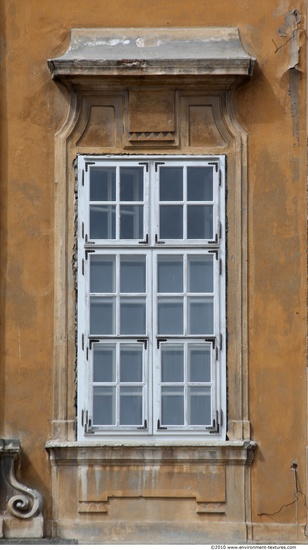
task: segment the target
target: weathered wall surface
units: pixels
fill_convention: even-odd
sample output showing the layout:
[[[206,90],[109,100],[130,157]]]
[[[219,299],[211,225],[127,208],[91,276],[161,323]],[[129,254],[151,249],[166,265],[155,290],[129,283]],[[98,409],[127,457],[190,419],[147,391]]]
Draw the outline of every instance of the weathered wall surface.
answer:
[[[235,107],[239,120],[248,135],[248,224],[249,400],[252,437],[258,445],[251,478],[252,535],[255,540],[278,540],[294,540],[294,529],[287,525],[305,524],[306,512],[303,499],[299,494],[298,506],[282,506],[294,501],[294,471],[289,469],[293,461],[297,462],[301,490],[305,493],[306,399],[306,369],[305,350],[306,320],[306,123],[305,103],[306,67],[305,1],[301,0],[295,4],[287,0],[259,0],[257,4],[249,0],[222,0],[214,6],[212,2],[195,0],[174,2],[167,0],[97,1],[5,0],[0,4],[1,38],[0,168],[1,174],[0,216],[1,232],[0,263],[1,272],[0,421],[0,437],[20,438],[22,446],[22,475],[27,484],[38,489],[43,494],[46,518],[51,519],[51,470],[44,443],[52,437],[53,400],[54,178],[54,135],[66,118],[68,107],[67,94],[53,83],[45,60],[63,53],[68,46],[70,29],[77,27],[122,27],[231,26],[239,28],[244,47],[258,62],[253,78],[235,93]],[[302,525],[298,540],[305,540]]]

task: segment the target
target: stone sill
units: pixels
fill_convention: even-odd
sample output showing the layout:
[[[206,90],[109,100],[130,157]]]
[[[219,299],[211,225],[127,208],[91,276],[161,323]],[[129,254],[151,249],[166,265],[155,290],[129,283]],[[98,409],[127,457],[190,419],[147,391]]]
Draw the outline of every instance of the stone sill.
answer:
[[[254,441],[247,440],[229,441],[182,441],[176,440],[172,441],[138,442],[130,440],[124,441],[109,441],[111,440],[85,442],[59,441],[54,440],[47,442],[45,446],[50,455],[52,464],[91,463],[125,463],[151,463],[184,462],[188,463],[199,462],[246,465],[250,465],[254,457],[254,451],[257,445]]]

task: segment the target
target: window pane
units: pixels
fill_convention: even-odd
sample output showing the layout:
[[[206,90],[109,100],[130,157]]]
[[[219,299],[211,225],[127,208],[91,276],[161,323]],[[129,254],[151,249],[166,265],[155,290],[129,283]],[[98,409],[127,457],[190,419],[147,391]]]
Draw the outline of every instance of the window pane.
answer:
[[[188,201],[213,201],[213,169],[209,167],[188,167],[187,170],[187,195]]]
[[[120,211],[120,239],[143,239],[143,206],[127,206],[121,206]]]
[[[213,334],[214,330],[213,313],[213,298],[189,298],[189,334]]]
[[[145,299],[122,299],[120,306],[120,326],[121,324],[120,333],[123,335],[133,334],[134,335],[144,335],[146,332],[146,304]]]
[[[115,220],[116,210],[115,206],[109,206],[99,205],[95,206],[93,204],[90,208],[90,239],[115,239]]]
[[[213,292],[213,256],[188,256],[188,292]]]
[[[146,292],[146,258],[141,256],[121,256],[120,268],[120,291],[123,293],[131,293],[129,292],[139,293]]]
[[[143,425],[142,412],[142,388],[134,387],[120,387],[120,425]]]
[[[160,206],[160,239],[183,239],[183,206]]]
[[[158,256],[158,292],[166,293],[179,292],[183,292],[183,256]]]
[[[120,382],[142,382],[143,378],[143,351],[141,345],[121,345],[120,354]]]
[[[183,169],[179,167],[161,167],[160,170],[160,201],[183,201]]]
[[[184,352],[183,345],[179,345],[167,345],[169,346],[162,345],[161,358],[161,382],[184,382]]]
[[[90,258],[90,292],[95,293],[110,293],[115,292],[115,256],[91,255]]]
[[[169,387],[162,387],[162,400],[161,404],[162,408],[162,412],[161,425],[184,425],[184,391],[183,387],[171,386]]]
[[[188,380],[191,382],[211,382],[211,351],[210,347],[206,345],[200,346],[192,344],[188,346]]]
[[[111,167],[110,168],[98,167],[91,167],[90,172],[90,201],[114,201],[116,196],[115,188],[116,186],[116,169]]]
[[[93,425],[115,425],[115,387],[94,387],[93,389],[94,393],[93,398]]]
[[[90,298],[90,334],[96,335],[115,334],[115,300],[108,298]]]
[[[189,410],[190,418],[189,425],[212,425],[211,410],[211,401],[210,388],[204,387],[189,387]]]
[[[120,170],[120,201],[143,201],[143,168],[139,167],[121,167]]]
[[[207,205],[203,206],[187,206],[187,237],[190,239],[213,239],[213,207]]]
[[[158,334],[183,334],[183,301],[180,297],[180,299],[158,299]]]
[[[93,382],[114,382],[116,379],[116,345],[95,345],[93,351]]]

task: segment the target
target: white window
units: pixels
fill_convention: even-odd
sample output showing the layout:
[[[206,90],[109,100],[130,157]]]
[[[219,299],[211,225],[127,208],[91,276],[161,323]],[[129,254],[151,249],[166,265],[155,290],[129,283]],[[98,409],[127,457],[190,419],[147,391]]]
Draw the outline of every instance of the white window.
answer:
[[[114,157],[78,156],[78,439],[147,437],[156,438],[223,438],[225,434],[226,389],[225,362],[226,337],[225,332],[225,156],[205,157]]]

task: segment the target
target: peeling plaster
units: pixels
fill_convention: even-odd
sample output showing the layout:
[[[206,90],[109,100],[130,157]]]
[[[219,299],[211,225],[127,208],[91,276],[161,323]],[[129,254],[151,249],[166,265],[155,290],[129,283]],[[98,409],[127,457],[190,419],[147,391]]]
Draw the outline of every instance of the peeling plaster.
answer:
[[[296,9],[289,10],[284,18],[284,24],[278,28],[277,32],[280,37],[284,39],[284,43],[279,46],[274,43],[276,47],[275,53],[288,46],[289,57],[288,55],[288,63],[284,74],[288,73],[289,77],[289,90],[290,104],[293,128],[293,134],[299,141],[299,89],[300,71],[299,67],[301,46],[300,45],[300,36],[301,30],[299,26],[302,18],[300,11]]]

